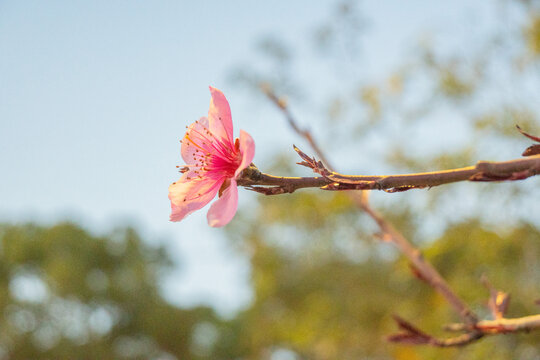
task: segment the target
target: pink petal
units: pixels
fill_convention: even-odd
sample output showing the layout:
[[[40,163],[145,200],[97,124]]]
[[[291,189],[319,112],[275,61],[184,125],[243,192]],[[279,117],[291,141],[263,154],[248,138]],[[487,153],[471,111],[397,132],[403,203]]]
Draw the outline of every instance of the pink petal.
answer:
[[[239,145],[240,151],[242,154],[242,160],[239,166],[235,172],[235,179],[241,171],[250,165],[254,157],[255,151],[255,145],[254,141],[250,135],[246,132],[240,129]]]
[[[189,126],[183,139],[182,138],[181,153],[182,157],[187,165],[190,165],[196,163],[196,159],[193,159],[193,154],[198,150],[201,154],[201,147],[206,146],[202,143],[210,143],[211,140],[205,137],[206,135],[206,131],[209,127],[208,123],[208,119],[205,117],[201,117],[199,120],[193,123]]]
[[[221,138],[223,142],[227,142],[233,146],[233,126],[229,104],[223,93],[219,90],[210,86],[211,100],[208,115],[210,132],[215,136]]]
[[[231,179],[231,182],[228,188],[223,192],[221,197],[212,204],[208,212],[207,217],[208,222],[211,227],[221,227],[225,225],[231,221],[235,214],[237,209],[238,199],[238,193],[237,184],[235,179]]]
[[[196,178],[189,180],[187,178],[195,175],[191,172],[188,172],[183,175],[179,181],[169,186],[169,198],[171,202],[171,207],[172,211],[170,217],[170,221],[180,221],[188,215],[197,210],[200,209],[210,202],[215,196],[225,179],[218,181]]]

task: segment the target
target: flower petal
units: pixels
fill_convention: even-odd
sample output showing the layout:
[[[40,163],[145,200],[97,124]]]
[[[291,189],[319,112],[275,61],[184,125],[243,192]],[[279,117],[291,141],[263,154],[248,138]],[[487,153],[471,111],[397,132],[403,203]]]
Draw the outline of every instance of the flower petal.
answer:
[[[207,217],[208,222],[210,226],[215,227],[221,227],[225,225],[231,221],[235,214],[237,209],[238,201],[238,193],[237,184],[235,179],[231,179],[231,182],[228,188],[224,190],[221,197],[212,204],[208,212]]]
[[[171,210],[170,221],[180,221],[188,215],[197,210],[200,209],[210,202],[215,196],[225,179],[219,181],[197,178],[190,178],[195,175],[190,171],[182,176],[180,180],[169,186],[169,198],[171,202]]]
[[[227,142],[233,146],[233,126],[229,104],[223,93],[219,90],[210,86],[211,100],[208,114],[209,124],[209,129],[212,134],[222,139],[223,142]]]
[[[182,157],[187,165],[191,165],[196,163],[198,161],[194,158],[194,154],[203,154],[203,149],[206,150],[207,146],[206,144],[210,144],[212,139],[207,136],[208,126],[208,119],[205,117],[201,117],[199,120],[193,123],[189,126],[183,139],[182,138],[181,153]]]
[[[240,151],[242,154],[242,160],[239,166],[235,172],[235,178],[244,169],[250,165],[254,157],[255,151],[255,145],[254,141],[250,135],[246,132],[240,129],[239,145]]]

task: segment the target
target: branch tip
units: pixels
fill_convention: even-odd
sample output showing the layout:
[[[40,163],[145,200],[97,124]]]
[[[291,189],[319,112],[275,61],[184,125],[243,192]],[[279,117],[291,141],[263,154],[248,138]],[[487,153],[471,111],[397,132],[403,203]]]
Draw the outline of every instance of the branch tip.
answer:
[[[516,127],[521,134],[532,140],[536,142],[540,142],[540,137],[535,136],[528,133],[523,130],[522,130],[520,126],[516,124]]]

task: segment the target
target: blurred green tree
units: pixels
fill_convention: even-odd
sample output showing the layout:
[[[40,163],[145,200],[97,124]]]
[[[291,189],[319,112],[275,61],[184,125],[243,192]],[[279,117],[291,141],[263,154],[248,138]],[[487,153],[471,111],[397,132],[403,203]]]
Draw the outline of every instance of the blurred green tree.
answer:
[[[214,350],[216,359],[502,359],[537,359],[540,355],[540,332],[486,338],[465,348],[445,349],[387,343],[385,337],[397,331],[392,314],[398,314],[420,325],[427,333],[452,336],[441,331],[441,325],[460,320],[441,296],[429,286],[415,277],[408,263],[402,259],[392,246],[370,239],[363,220],[368,220],[341,194],[302,192],[288,197],[260,198],[258,210],[229,228],[230,237],[250,255],[253,270],[252,278],[255,294],[253,304],[228,324]],[[539,311],[535,301],[540,293],[540,275],[537,264],[540,253],[540,228],[524,223],[498,231],[485,228],[479,220],[471,219],[451,226],[441,235],[423,248],[427,258],[449,282],[453,289],[471,305],[474,311],[484,318],[490,317],[487,307],[488,289],[482,285],[481,278],[485,274],[494,286],[512,294],[509,317],[534,314]],[[410,216],[389,215],[399,228],[411,228]],[[309,208],[310,217],[301,209],[305,206]]]
[[[204,307],[180,309],[167,303],[160,294],[159,279],[172,264],[164,248],[152,247],[144,243],[132,228],[119,229],[107,236],[93,236],[77,225],[65,223],[49,227],[30,225],[0,225],[0,339],[0,359],[207,359],[210,344],[207,335],[212,333],[216,319],[213,310]]]

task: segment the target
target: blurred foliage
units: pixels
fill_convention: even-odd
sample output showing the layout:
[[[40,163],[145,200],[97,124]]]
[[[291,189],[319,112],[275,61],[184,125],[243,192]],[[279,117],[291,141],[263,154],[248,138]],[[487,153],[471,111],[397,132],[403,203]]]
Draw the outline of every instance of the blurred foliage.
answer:
[[[520,133],[516,131],[514,125],[517,124],[525,128],[535,129],[538,122],[538,114],[523,108],[514,108],[506,107],[500,110],[496,113],[487,113],[475,119],[474,124],[477,129],[480,130],[496,132],[507,136],[522,139]]]
[[[255,217],[230,230],[231,236],[241,238],[251,258],[255,296],[253,304],[228,324],[233,329],[240,329],[235,341],[218,342],[217,358],[274,359],[273,354],[286,350],[291,359],[486,359],[507,359],[511,358],[534,359],[540,357],[540,333],[493,337],[461,349],[439,349],[388,344],[383,337],[397,331],[391,315],[397,313],[414,322],[427,331],[442,336],[441,325],[459,320],[442,297],[430,287],[414,277],[407,262],[397,257],[390,245],[358,241],[358,234],[363,228],[354,225],[344,230],[337,230],[351,214],[340,213],[341,204],[312,207],[313,217],[309,218],[295,212],[285,212],[289,215],[267,225],[265,209],[282,206],[262,200],[265,204]],[[524,224],[498,232],[483,228],[479,222],[472,220],[451,227],[438,239],[425,248],[425,255],[449,281],[452,287],[470,303],[475,311],[485,317],[489,317],[486,306],[488,291],[481,283],[481,276],[486,274],[493,285],[512,294],[510,317],[537,313],[538,307],[534,302],[540,293],[540,273],[537,263],[540,253],[540,230],[530,225]],[[301,229],[312,229],[299,232],[310,239],[300,239],[288,236],[287,231],[275,231],[275,227],[295,220]],[[343,241],[356,241],[356,253],[364,255],[360,258],[344,256],[342,250]],[[329,227],[339,232],[339,239],[319,230]],[[324,197],[312,193],[310,197],[325,202]],[[318,216],[329,217],[324,224],[320,223]],[[352,209],[355,217],[364,217]]]
[[[536,13],[531,16],[529,22],[525,29],[525,36],[527,40],[528,46],[531,52],[536,56],[540,56],[540,13]]]
[[[195,337],[201,326],[216,320],[213,310],[201,307],[188,310],[179,309],[164,301],[157,286],[162,275],[172,264],[164,248],[151,247],[144,243],[133,229],[120,229],[107,236],[94,236],[74,224],[65,223],[50,227],[31,225],[0,225],[0,355],[1,359],[182,359],[203,359],[207,350],[203,343],[198,344]]]
[[[424,330],[441,334],[440,325],[458,320],[441,297],[428,286],[412,276],[409,265],[388,245],[371,240],[364,223],[365,217],[355,211],[346,197],[307,192],[296,196],[296,206],[307,200],[314,216],[292,211],[266,220],[266,210],[278,210],[286,202],[260,197],[261,207],[254,213],[241,214],[228,231],[251,259],[254,303],[230,320],[219,320],[209,308],[179,309],[165,302],[156,287],[160,276],[171,264],[163,248],[148,247],[132,229],[121,229],[107,236],[94,236],[75,225],[66,223],[47,227],[31,225],[0,225],[0,283],[3,288],[0,300],[0,359],[376,359],[446,359],[505,359],[512,358],[533,359],[540,356],[540,333],[490,338],[467,348],[446,350],[388,344],[383,338],[396,330],[391,315],[397,313],[420,324]],[[488,316],[485,306],[488,293],[478,279],[486,273],[493,285],[511,293],[513,297],[509,314],[515,316],[534,313],[537,307],[534,302],[540,291],[540,274],[536,262],[540,254],[540,229],[525,223],[499,232],[485,229],[475,220],[451,226],[438,240],[425,247],[426,256],[480,315]],[[410,222],[410,217],[391,218],[401,228]],[[287,227],[294,227],[299,238],[289,235]],[[330,236],[329,229],[340,236]]]
[[[451,68],[447,68],[440,71],[439,86],[441,92],[445,95],[449,97],[459,98],[463,98],[471,94],[473,90],[473,83],[466,80],[459,76],[455,70]]]

